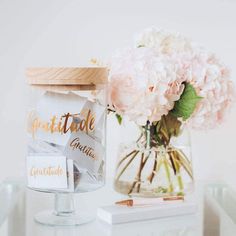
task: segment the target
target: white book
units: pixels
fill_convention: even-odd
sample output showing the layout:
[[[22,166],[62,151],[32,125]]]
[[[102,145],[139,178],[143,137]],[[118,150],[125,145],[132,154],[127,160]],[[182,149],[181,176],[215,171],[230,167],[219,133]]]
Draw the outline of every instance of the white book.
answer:
[[[105,222],[109,224],[117,224],[130,222],[137,221],[141,221],[154,219],[161,218],[176,216],[192,214],[196,213],[197,209],[197,205],[193,199],[189,200],[163,203],[146,206],[136,206],[130,207],[117,205],[113,205],[105,206],[98,208],[97,213],[98,218]]]

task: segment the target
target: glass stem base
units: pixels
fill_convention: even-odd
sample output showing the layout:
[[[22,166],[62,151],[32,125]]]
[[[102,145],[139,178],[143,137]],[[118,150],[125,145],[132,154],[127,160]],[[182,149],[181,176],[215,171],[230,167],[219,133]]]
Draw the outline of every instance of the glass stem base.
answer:
[[[39,213],[35,215],[35,220],[36,222],[44,225],[55,226],[72,226],[79,225],[91,222],[95,219],[95,217],[86,213],[78,212],[75,211],[73,194],[69,193],[56,193],[55,196],[55,207],[54,211],[44,211]]]

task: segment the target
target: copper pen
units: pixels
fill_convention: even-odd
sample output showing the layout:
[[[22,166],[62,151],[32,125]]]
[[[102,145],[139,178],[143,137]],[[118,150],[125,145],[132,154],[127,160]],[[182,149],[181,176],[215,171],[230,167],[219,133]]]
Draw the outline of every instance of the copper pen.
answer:
[[[171,202],[180,201],[184,201],[184,196],[170,196],[168,197],[159,198],[155,198],[137,199],[128,199],[116,202],[115,204],[117,205],[121,205],[130,207],[135,206],[151,206],[162,203]]]

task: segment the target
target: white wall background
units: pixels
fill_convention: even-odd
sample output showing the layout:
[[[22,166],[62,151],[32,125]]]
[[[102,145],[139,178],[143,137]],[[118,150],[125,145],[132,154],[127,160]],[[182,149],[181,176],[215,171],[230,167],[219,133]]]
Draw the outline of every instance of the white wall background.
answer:
[[[153,25],[159,27],[179,31],[215,52],[232,68],[232,78],[236,78],[236,61],[235,57],[236,49],[236,1],[232,0],[139,0],[119,0],[115,1],[109,0],[69,0],[20,0],[0,0],[0,159],[0,181],[9,176],[24,176],[25,141],[24,136],[24,121],[26,98],[26,87],[24,77],[24,68],[30,66],[78,66],[87,64],[91,57],[106,59],[114,49],[130,44],[134,33]],[[225,124],[216,130],[208,132],[193,132],[192,138],[195,174],[198,179],[224,180],[236,188],[236,142],[235,131],[236,109],[233,109]],[[115,121],[109,118],[108,123],[108,141],[107,172],[110,177],[113,170],[119,131]]]

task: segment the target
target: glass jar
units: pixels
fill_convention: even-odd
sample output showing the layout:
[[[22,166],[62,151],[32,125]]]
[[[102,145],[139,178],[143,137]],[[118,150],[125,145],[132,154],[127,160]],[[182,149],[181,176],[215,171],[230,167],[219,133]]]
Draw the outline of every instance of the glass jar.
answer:
[[[79,193],[93,191],[103,186],[105,179],[105,158],[106,136],[106,115],[107,99],[106,101],[107,72],[106,68],[92,67],[90,68],[29,68],[26,72],[30,89],[27,126],[28,141],[27,170],[28,187],[34,190],[44,192],[55,193],[56,197],[55,210],[51,212],[43,212],[36,215],[35,220],[40,223],[50,225],[74,225],[86,223],[93,218],[88,215],[76,213],[73,204],[73,193]]]
[[[191,151],[190,138],[188,130],[184,125],[179,125],[181,124],[177,119],[167,115],[168,116],[163,116],[161,120],[152,124],[147,122],[146,126],[139,126],[123,117],[121,128],[122,139],[118,154],[118,160],[116,166],[116,171],[114,181],[114,188],[117,192],[128,195],[138,197],[163,197],[184,195],[193,191],[193,176],[191,156]]]

